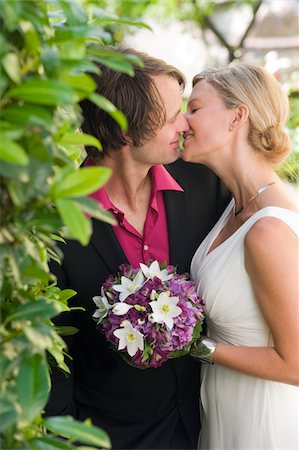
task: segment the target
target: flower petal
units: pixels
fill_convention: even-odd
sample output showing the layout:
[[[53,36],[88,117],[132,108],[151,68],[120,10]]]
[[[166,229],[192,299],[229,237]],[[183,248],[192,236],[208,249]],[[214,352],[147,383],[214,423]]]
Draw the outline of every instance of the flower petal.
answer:
[[[128,305],[127,303],[121,302],[117,302],[114,306],[112,310],[112,312],[116,315],[123,315],[127,313],[133,306],[134,305]]]
[[[135,284],[141,287],[142,287],[144,281],[144,277],[142,272],[140,269],[134,279],[135,280],[133,280]]]
[[[147,266],[145,264],[141,263],[139,265],[145,277],[148,277],[149,270]]]
[[[124,302],[129,295],[131,295],[131,292],[127,291],[123,292],[121,292],[119,296],[119,298],[120,302]]]

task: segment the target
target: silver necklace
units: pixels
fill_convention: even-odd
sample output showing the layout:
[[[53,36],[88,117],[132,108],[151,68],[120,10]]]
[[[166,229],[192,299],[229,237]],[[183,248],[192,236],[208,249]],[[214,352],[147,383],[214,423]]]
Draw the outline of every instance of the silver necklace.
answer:
[[[271,182],[264,185],[260,188],[258,189],[254,195],[250,197],[248,201],[241,206],[241,208],[234,212],[235,217],[239,215],[242,211],[248,207],[251,202],[261,194],[271,187],[271,186],[275,184],[275,182]]]

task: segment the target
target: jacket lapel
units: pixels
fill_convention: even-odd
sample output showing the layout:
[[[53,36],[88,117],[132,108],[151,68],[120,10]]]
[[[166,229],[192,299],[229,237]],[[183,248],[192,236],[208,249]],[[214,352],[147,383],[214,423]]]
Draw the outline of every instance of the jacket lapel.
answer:
[[[93,233],[91,239],[91,245],[93,245],[106,265],[110,273],[113,274],[117,273],[120,265],[124,263],[129,263],[116,237],[111,225],[92,218],[93,228]]]
[[[167,219],[170,261],[171,264],[177,265],[180,267],[184,259],[183,257],[184,247],[184,235],[186,228],[186,202],[185,198],[186,194],[184,192],[174,191],[163,191]]]

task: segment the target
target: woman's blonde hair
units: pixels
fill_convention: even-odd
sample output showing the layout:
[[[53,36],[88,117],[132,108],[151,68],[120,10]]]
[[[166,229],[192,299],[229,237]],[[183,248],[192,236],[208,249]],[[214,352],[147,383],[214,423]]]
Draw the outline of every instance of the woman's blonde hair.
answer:
[[[289,136],[284,129],[289,113],[289,104],[287,95],[283,90],[280,84],[273,76],[260,66],[243,63],[233,63],[223,68],[210,68],[199,73],[193,79],[193,87],[201,80],[205,80],[209,83],[217,90],[224,102],[227,108],[234,108],[241,104],[245,104],[249,109],[249,117],[250,123],[248,139],[253,148],[264,155],[271,163],[279,163],[283,161],[291,151],[291,144]]]

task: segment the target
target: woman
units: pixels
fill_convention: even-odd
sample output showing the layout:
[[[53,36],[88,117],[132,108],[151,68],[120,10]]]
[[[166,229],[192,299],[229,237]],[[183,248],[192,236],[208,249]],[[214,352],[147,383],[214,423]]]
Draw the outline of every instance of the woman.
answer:
[[[208,364],[203,367],[201,391],[202,411],[202,431],[199,444],[201,449],[299,449],[298,429],[299,419],[299,343],[298,254],[299,219],[298,210],[273,168],[290,153],[290,141],[283,128],[288,114],[288,100],[275,78],[260,67],[247,64],[236,64],[223,69],[209,69],[195,76],[186,115],[191,130],[185,133],[183,160],[206,164],[219,176],[232,193],[233,199],[217,223],[195,253],[191,267],[191,274],[196,283],[198,294],[205,300],[208,337],[202,339],[191,353]]]

